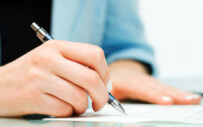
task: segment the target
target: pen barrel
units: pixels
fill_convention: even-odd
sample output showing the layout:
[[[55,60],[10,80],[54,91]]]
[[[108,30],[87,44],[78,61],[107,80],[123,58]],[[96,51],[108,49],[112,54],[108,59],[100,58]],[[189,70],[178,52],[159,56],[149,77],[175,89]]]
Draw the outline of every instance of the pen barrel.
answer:
[[[47,33],[44,37],[43,39],[42,37],[42,42],[45,42],[49,40],[53,40],[53,38],[48,34]]]
[[[108,103],[110,104],[114,101],[112,100],[115,100],[115,97],[109,92],[108,91],[109,97]]]
[[[53,39],[44,28],[41,27],[41,28],[36,31],[36,36],[43,42],[47,42],[45,41],[52,40]]]

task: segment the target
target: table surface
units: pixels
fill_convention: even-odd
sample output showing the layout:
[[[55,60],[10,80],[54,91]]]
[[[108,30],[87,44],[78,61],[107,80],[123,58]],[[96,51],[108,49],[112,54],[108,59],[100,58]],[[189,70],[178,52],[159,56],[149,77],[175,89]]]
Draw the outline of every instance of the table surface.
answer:
[[[126,123],[110,122],[79,122],[61,121],[50,121],[38,120],[18,118],[0,118],[0,126],[5,127],[203,127],[203,124],[190,124],[175,122],[160,122],[158,121],[150,122],[130,123]],[[203,104],[203,101],[200,103]]]
[[[202,127],[203,125],[191,124],[176,123],[168,122],[152,122],[134,123],[125,123],[107,122],[77,122],[59,121],[52,121],[34,120],[29,120],[13,118],[0,118],[0,126],[5,127],[163,127],[184,127]]]

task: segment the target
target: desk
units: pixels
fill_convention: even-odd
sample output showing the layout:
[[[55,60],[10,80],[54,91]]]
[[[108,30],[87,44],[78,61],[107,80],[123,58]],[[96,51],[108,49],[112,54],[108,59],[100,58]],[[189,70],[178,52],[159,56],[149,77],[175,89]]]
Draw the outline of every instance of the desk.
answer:
[[[11,118],[0,118],[0,126],[3,127],[163,127],[161,126],[168,127],[202,127],[203,125],[187,124],[178,123],[164,122],[154,122],[136,123],[123,123],[105,122],[77,122],[53,121],[32,120],[17,119]]]
[[[163,127],[161,126],[168,127],[202,127],[203,125],[202,123],[201,125],[195,124],[187,124],[175,122],[149,122],[131,123],[121,123],[115,122],[78,122],[60,121],[52,121],[34,120],[27,120],[20,118],[0,118],[0,126],[5,127]],[[203,105],[203,102],[202,103]]]
[[[132,123],[127,123],[109,122],[78,122],[60,121],[52,121],[34,120],[27,120],[20,118],[0,118],[0,126],[3,127],[163,127],[161,126],[168,127],[202,127],[203,125],[191,124],[186,124],[174,122],[150,122]],[[202,103],[203,105],[203,102]]]

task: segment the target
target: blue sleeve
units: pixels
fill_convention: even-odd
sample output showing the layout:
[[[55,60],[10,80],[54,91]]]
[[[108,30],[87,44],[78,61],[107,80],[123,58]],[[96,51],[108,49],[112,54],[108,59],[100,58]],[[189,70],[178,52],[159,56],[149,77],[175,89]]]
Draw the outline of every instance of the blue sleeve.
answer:
[[[106,27],[105,28],[103,40],[102,47],[105,53],[106,58],[108,63],[111,63],[117,60],[126,59],[130,59],[138,61],[143,63],[147,65],[149,65],[149,67],[152,71],[152,74],[155,75],[156,70],[155,72],[154,54],[153,50],[146,42],[143,29],[143,26],[139,18],[138,13],[137,0],[108,0],[107,3]]]

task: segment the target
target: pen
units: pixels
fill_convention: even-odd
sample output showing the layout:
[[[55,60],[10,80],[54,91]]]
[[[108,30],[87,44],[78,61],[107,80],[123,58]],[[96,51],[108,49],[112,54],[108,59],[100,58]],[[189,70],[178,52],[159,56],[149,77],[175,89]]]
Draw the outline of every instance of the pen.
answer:
[[[31,28],[36,32],[36,36],[43,42],[45,42],[49,40],[51,40],[54,38],[52,37],[51,37],[47,31],[43,28],[39,26],[34,22],[31,24]],[[121,105],[117,99],[116,101],[116,98],[109,92],[108,91],[109,97],[108,103],[114,107],[115,109],[124,114],[126,114],[125,110],[124,109]],[[111,81],[110,82],[111,84]]]

